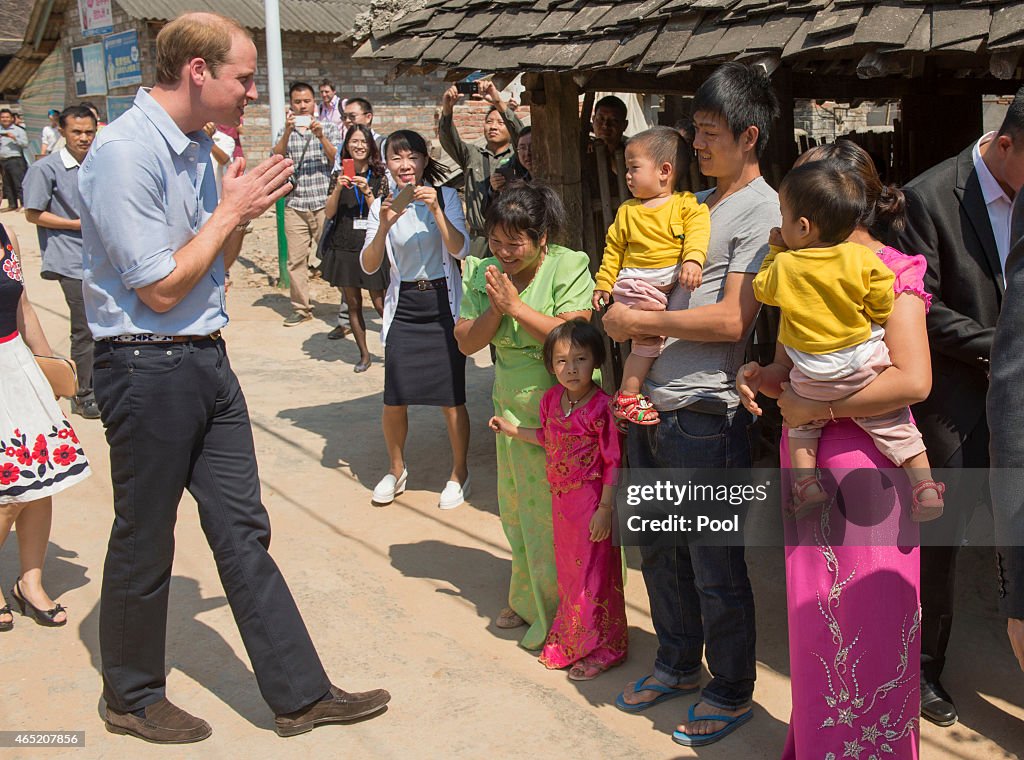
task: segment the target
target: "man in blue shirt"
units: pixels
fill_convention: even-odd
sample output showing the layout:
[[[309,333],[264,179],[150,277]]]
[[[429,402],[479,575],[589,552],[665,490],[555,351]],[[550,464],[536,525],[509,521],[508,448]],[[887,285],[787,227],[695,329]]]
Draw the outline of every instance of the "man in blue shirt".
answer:
[[[330,684],[282,575],[268,552],[271,525],[261,501],[252,433],[245,400],[230,365],[220,330],[227,322],[224,301],[224,251],[233,251],[244,226],[286,194],[293,163],[277,155],[245,174],[242,158],[225,173],[219,205],[205,123],[239,124],[247,103],[255,99],[256,48],[249,34],[234,20],[211,13],[188,13],[169,23],[157,36],[157,85],[150,91],[140,90],[131,109],[100,133],[80,172],[86,313],[96,344],[93,380],[110,450],[115,514],[104,570],[100,609],[100,644],[107,730],[160,743],[202,741],[212,733],[208,724],[171,704],[165,697],[165,643],[176,512],[183,489],[193,494],[229,602],[264,699],[275,713],[275,729],[283,737],[305,732],[322,723],[353,719],[380,711],[391,697],[384,689],[351,695]]]
[[[3,107],[0,111],[0,169],[2,169],[4,195],[8,201],[7,210],[13,210],[23,206],[23,180],[28,167],[24,152],[29,143],[26,131],[15,123],[15,114],[9,109]]]
[[[78,189],[78,171],[96,136],[97,121],[90,109],[80,106],[71,106],[57,116],[61,135],[65,137],[65,147],[40,159],[29,168],[24,181],[26,220],[36,225],[42,257],[41,277],[59,282],[69,309],[71,328],[71,355],[77,367],[78,393],[71,403],[71,411],[88,419],[98,419],[100,414],[92,393],[93,339],[86,319],[82,289],[82,241]]]

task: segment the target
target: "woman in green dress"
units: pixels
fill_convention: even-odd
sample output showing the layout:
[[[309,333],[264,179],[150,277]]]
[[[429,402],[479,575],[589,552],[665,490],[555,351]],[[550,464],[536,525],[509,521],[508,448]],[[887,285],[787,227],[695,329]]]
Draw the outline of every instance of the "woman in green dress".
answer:
[[[545,368],[541,349],[548,333],[563,322],[578,318],[589,319],[594,283],[588,269],[588,255],[547,242],[557,235],[564,222],[565,208],[555,192],[544,184],[511,184],[487,212],[486,229],[492,258],[466,260],[463,278],[464,295],[455,334],[460,350],[468,356],[493,343],[496,353],[493,399],[495,414],[523,427],[539,427],[539,400],[557,381]],[[495,622],[501,629],[529,625],[520,645],[533,651],[543,646],[559,603],[552,533],[552,501],[545,473],[544,449],[509,437],[500,436],[496,439],[499,513],[514,556],[508,606]]]

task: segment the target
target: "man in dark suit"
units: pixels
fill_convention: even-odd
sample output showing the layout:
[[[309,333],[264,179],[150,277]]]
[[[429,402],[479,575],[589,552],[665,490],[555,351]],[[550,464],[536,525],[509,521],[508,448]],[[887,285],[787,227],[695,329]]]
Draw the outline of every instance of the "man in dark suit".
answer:
[[[935,468],[989,468],[989,430],[985,406],[992,341],[1004,293],[1003,268],[1010,246],[1010,213],[1016,192],[1024,182],[1024,89],[1018,92],[998,133],[989,133],[960,153],[929,170],[905,186],[909,222],[898,243],[907,254],[923,254],[929,262],[924,285],[934,298],[927,320],[933,379],[931,396],[912,410]],[[958,720],[954,704],[939,682],[951,629],[957,548],[974,505],[951,490],[941,528],[946,530],[941,545],[921,547],[922,605],[922,716],[938,725],[949,726]]]
[[[1011,233],[1013,244],[1005,266],[1007,298],[998,320],[992,351],[991,387],[988,396],[987,411],[991,424],[990,456],[992,469],[991,484],[995,535],[1000,546],[997,550],[997,589],[1000,613],[1008,618],[1007,632],[1015,655],[1024,671],[1024,438],[1021,434],[1024,426],[1024,313],[1024,194],[1019,194],[1014,204]]]

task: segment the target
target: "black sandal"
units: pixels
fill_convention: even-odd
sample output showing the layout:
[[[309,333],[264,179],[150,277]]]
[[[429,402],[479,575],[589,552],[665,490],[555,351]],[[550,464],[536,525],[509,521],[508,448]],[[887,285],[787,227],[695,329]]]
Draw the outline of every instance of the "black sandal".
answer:
[[[65,613],[65,619],[59,622],[53,620],[61,611],[66,613],[66,609],[59,603],[55,603],[55,607],[49,610],[44,611],[37,608],[23,596],[20,590],[20,576],[11,590],[11,594],[17,604],[22,615],[33,617],[37,624],[47,627],[59,627],[67,624],[67,616]],[[25,611],[27,607],[30,612]]]
[[[13,613],[9,605],[6,605],[0,609],[0,616],[5,615],[11,615],[11,620],[7,621],[0,621],[0,632],[6,632],[12,630],[14,625]]]

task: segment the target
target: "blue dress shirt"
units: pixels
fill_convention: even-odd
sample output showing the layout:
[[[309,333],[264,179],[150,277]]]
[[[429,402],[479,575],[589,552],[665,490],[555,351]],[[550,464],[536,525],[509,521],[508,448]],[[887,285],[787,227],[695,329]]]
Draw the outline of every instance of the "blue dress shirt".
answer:
[[[221,254],[206,274],[180,302],[164,314],[150,309],[134,291],[163,279],[176,268],[174,254],[192,240],[216,208],[218,199],[211,159],[212,140],[202,131],[185,134],[146,89],[139,89],[132,108],[99,133],[79,172],[83,247],[83,287],[87,320],[96,340],[125,334],[206,335],[226,326],[228,320],[224,296],[224,266]]]

